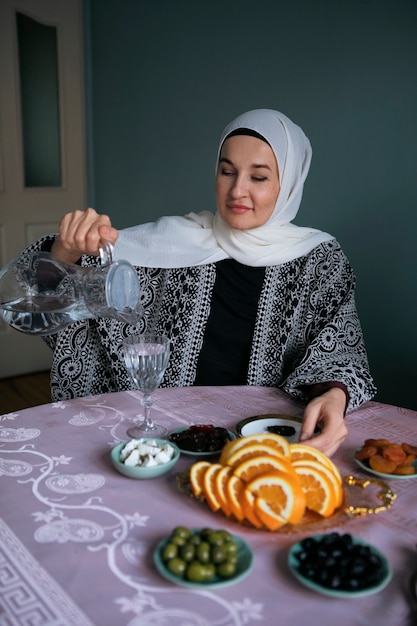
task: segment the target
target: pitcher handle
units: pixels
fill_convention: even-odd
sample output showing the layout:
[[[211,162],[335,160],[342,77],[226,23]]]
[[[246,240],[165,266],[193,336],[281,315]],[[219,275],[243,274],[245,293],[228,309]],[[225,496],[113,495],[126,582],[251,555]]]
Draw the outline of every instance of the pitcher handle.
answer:
[[[109,242],[105,242],[102,247],[101,246],[99,250],[101,265],[104,266],[110,265],[113,261],[114,246],[113,244]]]

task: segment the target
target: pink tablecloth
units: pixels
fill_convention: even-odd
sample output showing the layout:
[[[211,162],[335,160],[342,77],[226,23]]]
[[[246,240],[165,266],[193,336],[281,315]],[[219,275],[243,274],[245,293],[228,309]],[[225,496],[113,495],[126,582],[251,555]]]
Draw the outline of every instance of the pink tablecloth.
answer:
[[[0,625],[21,624],[128,626],[256,626],[305,626],[406,625],[408,610],[404,588],[414,558],[417,535],[416,479],[389,481],[398,497],[390,511],[346,521],[338,528],[365,539],[381,549],[390,561],[395,575],[383,592],[356,600],[327,598],[301,586],[286,567],[288,547],[304,535],[275,534],[242,526],[215,513],[178,490],[174,474],[192,463],[192,457],[182,457],[173,474],[149,481],[130,480],[115,472],[110,461],[110,449],[125,438],[128,419],[139,412],[139,395],[135,392],[124,392],[49,404],[0,417],[0,594]],[[154,547],[175,525],[225,527],[245,540],[255,553],[254,566],[248,577],[235,585],[213,590],[188,590],[162,579],[153,565],[152,555]],[[277,412],[301,415],[303,408],[275,389],[250,387],[161,389],[155,393],[154,417],[173,429],[184,424],[210,422],[233,428],[239,420],[250,415]],[[347,417],[350,434],[334,458],[342,474],[362,474],[352,460],[354,450],[369,436],[417,443],[417,412],[371,402]]]

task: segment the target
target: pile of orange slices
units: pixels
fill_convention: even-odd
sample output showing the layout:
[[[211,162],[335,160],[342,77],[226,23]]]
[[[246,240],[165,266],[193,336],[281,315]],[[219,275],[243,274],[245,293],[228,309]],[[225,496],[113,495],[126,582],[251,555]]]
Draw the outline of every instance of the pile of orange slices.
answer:
[[[200,499],[204,499],[213,511],[222,511],[227,517],[233,517],[241,523],[244,519],[257,528],[265,527],[273,532],[285,524],[299,524],[307,510],[313,511],[323,517],[328,518],[342,505],[344,496],[340,472],[331,460],[326,455],[312,447],[301,443],[290,443],[282,436],[270,433],[245,436],[229,442],[225,445],[217,462],[199,461],[193,464],[190,469],[190,481],[193,494]]]

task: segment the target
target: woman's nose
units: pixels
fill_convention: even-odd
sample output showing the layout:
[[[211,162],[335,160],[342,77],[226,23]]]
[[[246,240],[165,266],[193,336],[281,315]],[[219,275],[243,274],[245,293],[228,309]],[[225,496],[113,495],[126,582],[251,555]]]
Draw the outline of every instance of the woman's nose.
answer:
[[[236,198],[244,197],[247,193],[247,186],[245,182],[245,180],[243,176],[236,176],[234,179],[233,184],[231,188],[231,195]]]

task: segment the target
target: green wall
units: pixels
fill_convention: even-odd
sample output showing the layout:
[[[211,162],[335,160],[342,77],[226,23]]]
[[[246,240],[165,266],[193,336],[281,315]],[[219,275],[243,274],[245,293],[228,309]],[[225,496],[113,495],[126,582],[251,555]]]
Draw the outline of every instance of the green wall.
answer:
[[[214,210],[214,162],[220,130],[235,116],[248,109],[263,107],[280,109],[303,127],[313,146],[313,161],[297,223],[314,226],[333,233],[341,243],[358,276],[357,303],[380,401],[417,409],[416,255],[417,207],[417,0],[250,0],[153,0],[85,0],[89,158],[89,202],[99,211],[108,213],[118,228],[153,219],[164,214],[178,214],[205,209]]]

